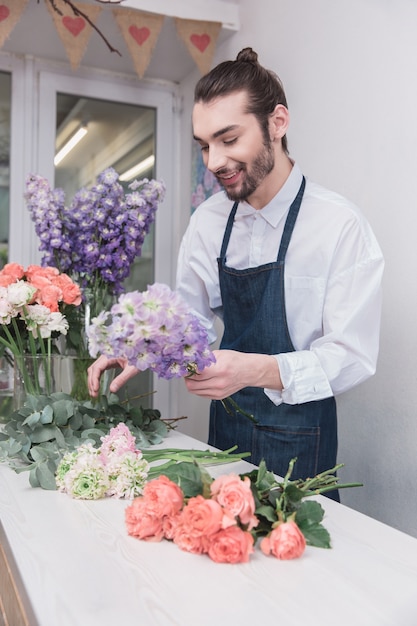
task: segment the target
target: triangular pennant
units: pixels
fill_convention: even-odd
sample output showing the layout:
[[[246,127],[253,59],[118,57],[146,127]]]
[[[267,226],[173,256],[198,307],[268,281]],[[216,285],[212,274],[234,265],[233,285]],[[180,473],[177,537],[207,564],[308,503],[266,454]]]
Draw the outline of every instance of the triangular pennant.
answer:
[[[77,69],[83,56],[93,29],[90,23],[81,15],[76,15],[70,6],[61,0],[54,0],[54,4],[58,8],[59,12],[55,10],[49,1],[45,0],[52,17],[59,36],[64,46],[72,68],[73,70]],[[82,12],[94,25],[101,10],[101,7],[77,2],[73,2],[74,7]]]
[[[222,26],[220,22],[213,22],[175,18],[176,29],[178,34],[185,44],[186,47],[202,74],[206,73],[211,69],[211,65],[215,50],[217,39]]]
[[[142,78],[149,64],[153,50],[161,30],[164,18],[164,16],[142,12],[134,9],[114,8],[113,13],[124,38],[134,63],[135,69],[140,78]]]
[[[19,20],[22,13],[28,4],[28,0],[0,0],[0,49]]]

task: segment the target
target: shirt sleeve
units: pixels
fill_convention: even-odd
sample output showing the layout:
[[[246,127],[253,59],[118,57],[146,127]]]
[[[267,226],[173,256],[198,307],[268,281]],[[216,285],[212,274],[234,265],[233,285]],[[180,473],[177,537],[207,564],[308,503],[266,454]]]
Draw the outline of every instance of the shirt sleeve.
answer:
[[[381,253],[373,257],[353,265],[347,270],[335,274],[329,279],[324,303],[323,318],[323,335],[313,340],[308,348],[282,354],[274,355],[277,360],[283,385],[282,392],[265,388],[266,395],[277,405],[281,403],[297,404],[321,399],[342,393],[364,381],[375,373],[379,347],[381,307],[381,285],[384,263]]]
[[[216,316],[221,317],[220,301],[216,302],[216,298],[208,292],[207,285],[214,284],[216,277],[211,275],[213,273],[212,264],[208,263],[203,255],[203,250],[206,243],[195,227],[192,219],[188,228],[182,240],[178,257],[176,279],[176,289],[188,305],[207,331],[210,345],[216,341],[217,335],[215,324]],[[195,250],[199,250],[199,254],[195,254]]]

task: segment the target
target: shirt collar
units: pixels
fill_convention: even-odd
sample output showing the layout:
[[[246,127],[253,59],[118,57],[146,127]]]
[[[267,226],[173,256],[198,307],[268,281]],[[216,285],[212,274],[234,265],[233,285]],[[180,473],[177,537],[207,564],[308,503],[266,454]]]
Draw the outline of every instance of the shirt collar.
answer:
[[[272,227],[276,227],[281,220],[287,213],[300,188],[303,176],[300,167],[295,163],[286,181],[274,198],[264,207],[257,211],[246,202],[240,203],[239,208],[244,209],[244,213],[248,214],[255,212],[263,217]]]

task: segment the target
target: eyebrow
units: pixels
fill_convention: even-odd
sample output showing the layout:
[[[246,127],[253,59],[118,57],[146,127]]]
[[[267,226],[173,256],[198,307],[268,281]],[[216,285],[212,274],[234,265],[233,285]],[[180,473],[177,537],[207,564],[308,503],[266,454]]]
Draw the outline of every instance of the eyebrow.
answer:
[[[236,125],[230,125],[219,130],[214,133],[213,132],[212,138],[214,139],[238,128],[239,128],[239,125],[235,124]],[[194,139],[197,141],[203,141],[202,139],[195,135],[193,135]]]

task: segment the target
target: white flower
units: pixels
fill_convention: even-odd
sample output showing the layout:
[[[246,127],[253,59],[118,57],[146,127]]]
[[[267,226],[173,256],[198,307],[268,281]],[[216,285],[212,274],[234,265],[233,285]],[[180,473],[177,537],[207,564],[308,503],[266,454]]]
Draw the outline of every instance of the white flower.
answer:
[[[12,317],[16,317],[16,311],[14,307],[12,307],[8,300],[4,298],[0,298],[0,324],[8,325],[11,321]]]
[[[37,290],[31,284],[26,281],[18,281],[8,286],[7,293],[7,297],[11,305],[15,307],[22,307],[28,304],[32,301],[35,294]]]
[[[39,335],[43,338],[47,338],[51,336],[52,332],[59,332],[65,335],[69,327],[68,321],[66,319],[60,312],[50,312],[49,308],[43,305],[37,304],[32,305],[28,305],[26,309],[26,314],[25,318],[28,329],[36,339]]]

